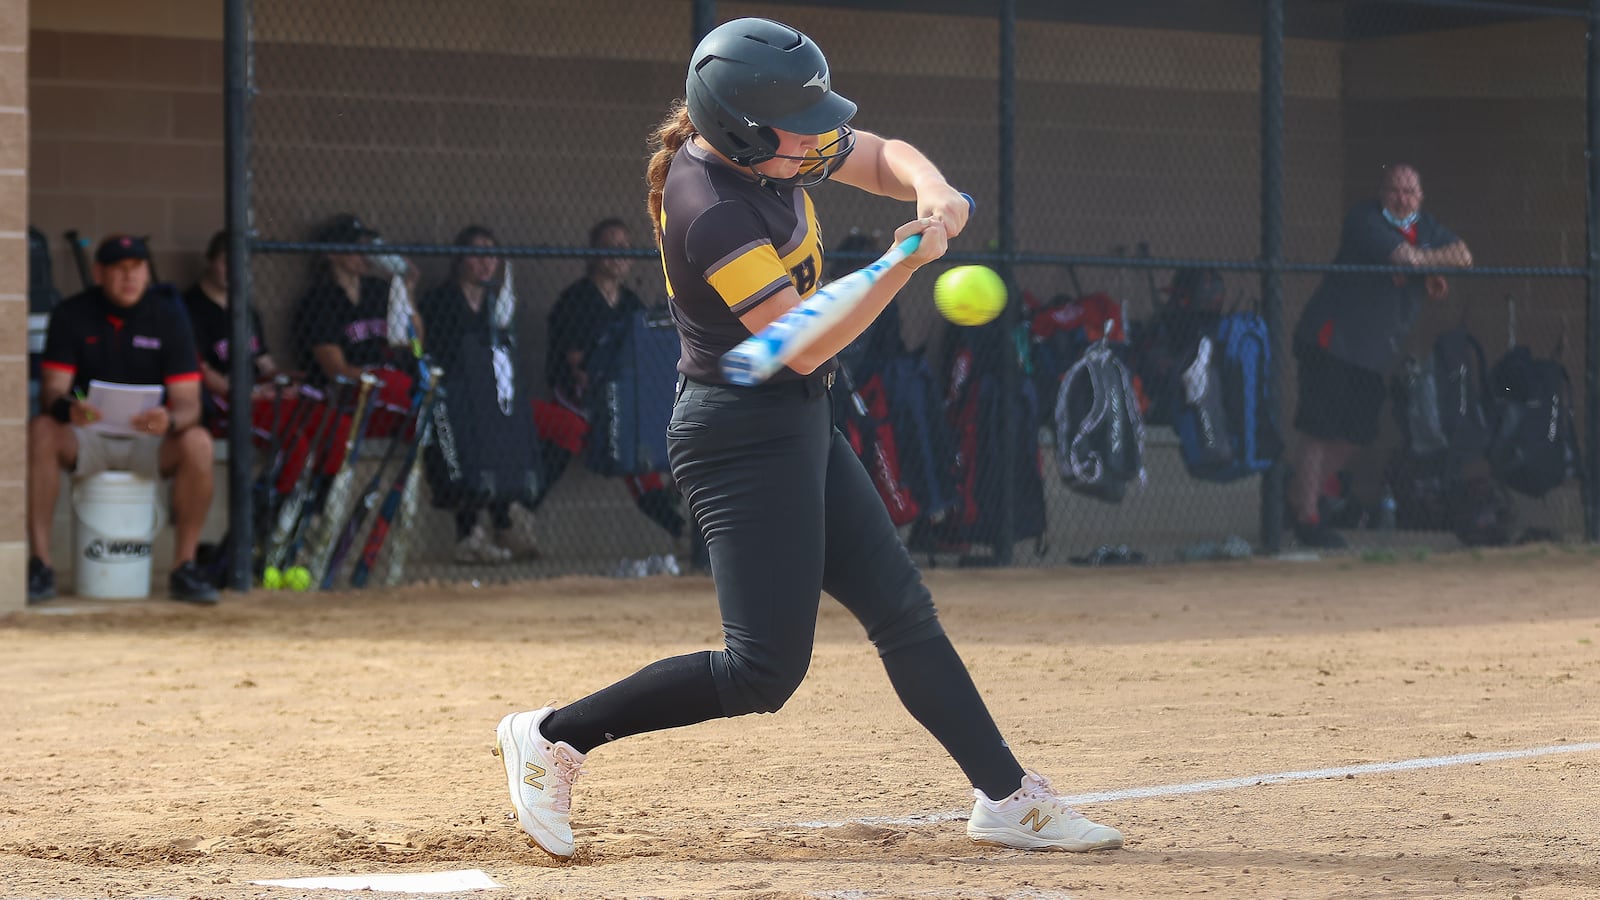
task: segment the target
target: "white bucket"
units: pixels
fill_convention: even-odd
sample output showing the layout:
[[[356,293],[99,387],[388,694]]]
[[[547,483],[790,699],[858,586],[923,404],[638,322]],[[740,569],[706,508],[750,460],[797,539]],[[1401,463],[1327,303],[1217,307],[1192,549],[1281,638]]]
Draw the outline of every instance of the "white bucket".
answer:
[[[157,500],[157,482],[126,472],[103,472],[77,482],[73,488],[73,505],[75,513],[75,585],[78,596],[105,599],[140,599],[150,596],[151,560],[154,539],[163,524],[163,512]]]

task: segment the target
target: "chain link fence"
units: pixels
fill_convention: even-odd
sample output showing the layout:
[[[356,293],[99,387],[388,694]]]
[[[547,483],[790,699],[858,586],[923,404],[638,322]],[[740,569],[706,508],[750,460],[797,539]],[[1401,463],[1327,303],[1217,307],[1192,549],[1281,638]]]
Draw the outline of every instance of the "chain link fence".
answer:
[[[846,355],[852,391],[836,387],[836,407],[919,558],[930,564],[1092,564],[1220,557],[1339,540],[1361,552],[1585,536],[1578,463],[1547,491],[1510,489],[1485,447],[1441,459],[1407,415],[1426,367],[1438,411],[1454,383],[1434,339],[1463,325],[1484,349],[1469,378],[1487,433],[1504,427],[1501,359],[1514,343],[1566,363],[1574,440],[1586,426],[1589,310],[1586,5],[1287,0],[1279,45],[1258,4],[1155,3],[1128,10],[1064,3],[1012,24],[1003,13],[898,12],[872,4],[468,1],[452,4],[346,4],[253,0],[248,137],[251,295],[274,358],[316,387],[379,366],[389,384],[355,459],[355,489],[333,508],[342,521],[375,471],[386,488],[411,442],[426,436],[409,514],[396,517],[406,560],[385,578],[503,579],[567,573],[630,574],[689,570],[701,554],[693,525],[652,450],[607,453],[606,392],[638,389],[643,433],[671,397],[673,337],[658,319],[666,298],[644,205],[645,140],[681,89],[696,26],[751,14],[781,19],[813,36],[829,56],[835,88],[860,103],[859,127],[912,141],[979,202],[947,263],[993,265],[1011,282],[1011,304],[996,324],[970,329],[945,324],[928,301],[941,264],[917,274],[887,317]],[[1061,379],[1103,335],[1130,379],[1130,403],[1142,413],[1142,460],[1120,488],[1062,478]],[[834,274],[872,259],[909,212],[905,205],[827,184],[813,190]],[[1377,222],[1397,166],[1409,166],[1426,190],[1421,211],[1470,248],[1474,270],[1447,256],[1393,256],[1400,245],[1434,251],[1402,217],[1375,258],[1353,256],[1350,218]],[[1191,375],[1207,370],[1235,424],[1228,466],[1206,461]],[[1247,413],[1257,428],[1243,441],[1239,358],[1218,329],[1224,318],[1248,334],[1269,329]],[[1314,296],[1349,278],[1394,288],[1381,323]],[[444,362],[443,412],[421,415],[429,365]],[[1302,391],[1308,344],[1321,368],[1333,383]],[[331,583],[345,584],[366,540],[364,529]],[[1193,366],[1200,336],[1215,350],[1215,366]]]

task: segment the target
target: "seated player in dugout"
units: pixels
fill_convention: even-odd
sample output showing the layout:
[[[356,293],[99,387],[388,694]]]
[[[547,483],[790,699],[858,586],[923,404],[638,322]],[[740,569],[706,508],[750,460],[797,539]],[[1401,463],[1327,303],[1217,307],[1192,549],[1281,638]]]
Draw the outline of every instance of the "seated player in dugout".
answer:
[[[607,332],[625,323],[646,305],[626,282],[634,260],[622,254],[590,257],[584,276],[563,288],[547,317],[546,379],[552,399],[533,402],[543,456],[544,481],[536,507],[565,473],[572,458],[585,452],[590,425],[588,414],[591,388],[588,359]],[[696,551],[689,524],[679,511],[675,490],[662,472],[624,476],[624,482],[635,505],[643,514],[673,538],[678,555],[693,556]],[[588,233],[588,247],[599,250],[631,248],[633,232],[623,220],[612,217],[597,222]]]
[[[421,324],[410,303],[418,275],[417,267],[401,256],[357,253],[320,253],[313,262],[312,284],[297,304],[291,331],[301,351],[300,362],[309,386],[326,390],[338,377],[356,381],[368,371],[380,380],[379,396],[365,430],[367,436],[389,437],[403,425],[411,399],[417,362],[409,347],[422,339]],[[354,214],[338,214],[319,228],[314,238],[317,243],[353,245],[375,243],[381,235]],[[290,484],[307,450],[300,441],[291,451],[282,477]],[[330,447],[343,448],[350,418],[348,408],[342,413]],[[341,452],[328,452],[323,459],[323,471],[333,474],[342,463]],[[313,415],[302,433],[315,433],[320,420]],[[390,334],[397,329],[408,329],[412,334]]]
[[[532,403],[519,372],[515,322],[517,304],[510,264],[489,252],[500,245],[493,231],[481,225],[469,225],[456,235],[455,246],[481,248],[482,255],[454,256],[448,277],[425,293],[417,306],[426,328],[429,358],[442,369],[442,396],[435,400],[435,436],[423,459],[435,507],[454,510],[456,522],[456,563],[499,563],[539,557],[532,511],[540,484],[540,447],[535,428]],[[479,520],[487,512],[490,530]]]
[[[40,414],[29,423],[28,470],[29,603],[40,602],[56,595],[50,540],[63,470],[80,479],[106,471],[128,471],[150,478],[171,479],[172,520],[176,536],[174,565],[169,577],[169,597],[184,602],[215,603],[217,591],[195,563],[200,534],[213,494],[213,442],[201,422],[201,380],[193,337],[186,315],[170,295],[153,289],[147,244],[140,238],[114,234],[98,245],[92,270],[95,286],[62,302],[51,313],[41,365]],[[132,435],[113,435],[88,428],[101,414],[87,399],[91,380],[133,385],[162,385],[165,389],[164,402],[131,418]]]
[[[216,231],[205,249],[205,266],[197,280],[183,295],[184,306],[188,313],[199,356],[205,421],[215,437],[225,437],[230,393],[230,349],[232,326],[227,306],[229,279],[227,252],[229,235],[227,231]],[[250,333],[249,349],[255,381],[252,419],[258,432],[269,433],[273,426],[271,386],[267,383],[281,372],[266,344],[260,316],[252,304],[248,310]],[[288,422],[294,399],[286,395],[279,419]]]

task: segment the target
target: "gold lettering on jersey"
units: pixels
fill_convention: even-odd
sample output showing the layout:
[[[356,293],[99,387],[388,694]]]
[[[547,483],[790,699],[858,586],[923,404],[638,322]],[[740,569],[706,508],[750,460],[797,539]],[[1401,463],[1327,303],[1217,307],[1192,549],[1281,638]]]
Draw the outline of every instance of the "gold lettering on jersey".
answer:
[[[547,770],[531,762],[525,764],[529,772],[523,779],[524,783],[539,790],[543,790],[545,786],[539,779],[543,779],[547,774]]]
[[[1037,834],[1053,819],[1053,815],[1043,815],[1038,807],[1034,807],[1029,810],[1027,815],[1021,820],[1020,825],[1024,827],[1031,827]]]
[[[796,290],[802,299],[808,297],[819,286],[822,256],[820,227],[816,219],[815,210],[809,194],[802,192],[804,223],[804,234],[794,249],[782,256],[781,261],[788,272]]]
[[[790,275],[797,292],[802,296],[811,293],[817,285],[817,268],[815,256],[808,256],[798,264],[790,267]]]

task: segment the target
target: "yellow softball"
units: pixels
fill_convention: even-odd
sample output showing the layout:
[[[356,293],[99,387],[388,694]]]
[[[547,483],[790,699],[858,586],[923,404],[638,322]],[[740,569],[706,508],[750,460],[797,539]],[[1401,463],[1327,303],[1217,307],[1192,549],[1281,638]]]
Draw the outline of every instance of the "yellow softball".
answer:
[[[1006,287],[1000,276],[990,268],[978,264],[951,268],[939,276],[934,287],[935,304],[941,314],[954,325],[973,326],[985,324],[996,318],[1004,308],[1007,297]]]
[[[264,569],[262,576],[262,587],[267,590],[280,590],[283,586],[283,576],[281,570],[274,566],[269,566]]]
[[[311,586],[311,576],[309,570],[303,566],[295,566],[290,568],[283,573],[284,584],[290,591],[305,591]]]

